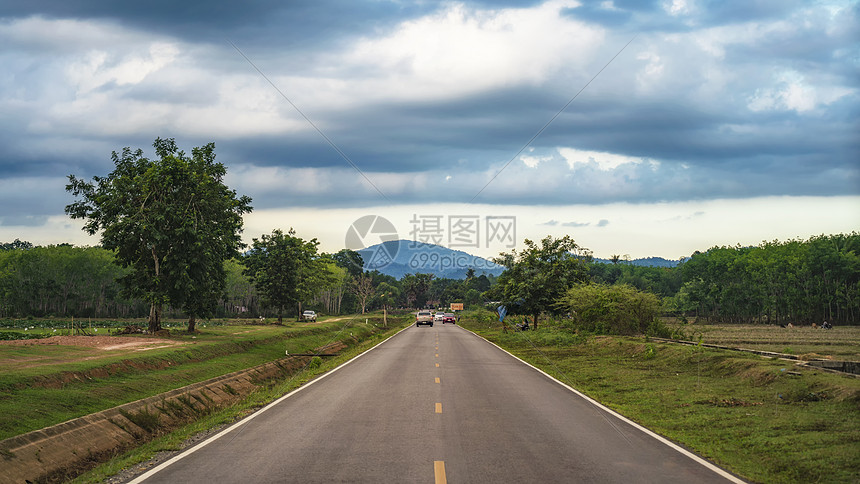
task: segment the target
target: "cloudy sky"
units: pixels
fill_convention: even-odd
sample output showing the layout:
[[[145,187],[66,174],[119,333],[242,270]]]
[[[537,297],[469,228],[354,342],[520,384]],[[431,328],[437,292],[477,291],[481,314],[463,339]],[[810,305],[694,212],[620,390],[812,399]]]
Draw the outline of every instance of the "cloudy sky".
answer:
[[[152,156],[155,137],[173,137],[186,151],[214,140],[219,160],[228,166],[228,185],[255,200],[244,231],[247,238],[293,226],[303,238],[317,237],[326,251],[342,249],[350,223],[369,213],[392,221],[400,238],[430,238],[476,254],[493,255],[511,246],[491,228],[494,220],[514,220],[516,239],[569,235],[600,257],[615,254],[675,258],[714,246],[860,230],[860,4],[856,1],[747,0],[743,1],[661,0],[446,2],[383,0],[356,1],[136,2],[56,1],[2,3],[0,19],[0,242],[19,238],[36,243],[97,244],[62,212],[72,198],[63,190],[67,175],[105,175],[112,170],[110,152],[130,145]],[[464,239],[464,220],[478,231]]]

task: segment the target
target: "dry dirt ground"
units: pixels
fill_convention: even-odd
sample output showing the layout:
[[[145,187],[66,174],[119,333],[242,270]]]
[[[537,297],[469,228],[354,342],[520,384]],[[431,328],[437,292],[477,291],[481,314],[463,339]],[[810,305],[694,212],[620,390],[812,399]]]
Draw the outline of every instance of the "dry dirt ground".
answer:
[[[186,344],[188,343],[159,338],[154,338],[135,336],[54,336],[42,339],[0,341],[0,369],[8,371],[18,369],[47,365],[63,364],[68,362],[95,359],[109,355],[111,351],[137,352]],[[2,348],[15,347],[44,347],[47,346],[63,346],[68,351],[57,351],[41,352],[27,356],[6,353]]]
[[[38,339],[20,340],[0,341],[0,345],[21,346],[50,345],[62,345],[88,347],[106,350],[110,350],[126,348],[134,348],[138,350],[154,349],[158,347],[164,347],[182,344],[181,342],[172,341],[167,339],[155,338],[147,338],[137,337],[133,338],[117,336],[53,336],[46,338]]]

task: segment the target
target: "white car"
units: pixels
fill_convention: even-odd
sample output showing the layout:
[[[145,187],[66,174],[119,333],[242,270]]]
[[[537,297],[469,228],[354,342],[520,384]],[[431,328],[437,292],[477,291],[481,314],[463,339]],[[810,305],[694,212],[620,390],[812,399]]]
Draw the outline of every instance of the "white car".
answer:
[[[303,321],[311,321],[315,322],[317,318],[316,312],[309,310],[303,312],[302,317]]]
[[[442,312],[436,312],[433,317],[434,324],[435,323],[443,323],[444,313]]]

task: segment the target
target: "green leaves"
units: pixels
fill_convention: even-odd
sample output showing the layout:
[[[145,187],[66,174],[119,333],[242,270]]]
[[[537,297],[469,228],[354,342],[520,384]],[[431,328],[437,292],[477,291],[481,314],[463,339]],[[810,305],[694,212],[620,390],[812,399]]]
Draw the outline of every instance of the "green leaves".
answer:
[[[263,234],[260,239],[253,238],[251,250],[245,255],[246,273],[251,279],[262,297],[267,304],[277,309],[279,319],[281,323],[285,308],[298,304],[310,298],[320,287],[320,275],[325,269],[324,265],[330,261],[319,258],[317,252],[318,243],[316,239],[306,241],[296,236],[292,229],[286,233],[276,228],[271,235]]]
[[[566,291],[557,303],[557,307],[570,312],[576,325],[585,330],[603,333],[627,335],[644,333],[649,326],[659,314],[661,305],[657,296],[651,293],[640,291],[629,285],[623,284],[610,285],[589,283],[575,285]]]
[[[533,315],[535,327],[541,312],[557,312],[555,303],[569,287],[578,282],[586,280],[588,276],[587,264],[591,258],[590,252],[576,244],[574,240],[568,236],[556,239],[548,235],[538,244],[528,239],[524,241],[526,248],[520,252],[503,253],[493,261],[508,268],[498,279],[499,289],[503,301],[512,313]]]
[[[159,159],[151,160],[144,157],[142,150],[123,149],[121,153],[112,152],[115,170],[103,178],[95,177],[92,182],[85,182],[70,174],[66,189],[79,199],[65,208],[70,217],[87,220],[83,229],[92,235],[101,231],[102,246],[116,250],[118,262],[131,271],[122,280],[126,296],[141,298],[155,306],[166,304],[182,308],[192,316],[208,316],[213,310],[224,287],[224,261],[238,255],[241,244],[242,215],[251,211],[250,197],[239,197],[222,182],[226,169],[222,164],[214,162],[214,144],[210,143],[201,148],[194,148],[190,158],[178,149],[174,139],[157,138],[153,145]],[[150,329],[157,330],[159,310],[151,312],[157,320],[150,320]]]
[[[860,314],[860,262],[857,255],[860,251],[860,233],[814,236],[807,241],[796,240],[765,242],[756,247],[715,247],[703,253],[697,252],[679,267],[684,283],[681,291],[686,301],[682,301],[681,292],[673,303],[681,309],[690,309],[690,303],[702,315],[729,322],[765,321],[778,324],[827,321],[841,323],[855,322]]]

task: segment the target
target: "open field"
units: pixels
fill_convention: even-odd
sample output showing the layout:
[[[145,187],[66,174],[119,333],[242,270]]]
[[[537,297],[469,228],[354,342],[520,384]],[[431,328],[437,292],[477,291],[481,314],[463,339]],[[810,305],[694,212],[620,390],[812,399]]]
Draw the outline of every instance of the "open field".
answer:
[[[290,353],[303,353],[335,341],[341,341],[353,345],[379,331],[377,319],[371,315],[371,324],[365,325],[365,316],[350,319],[332,318],[315,323],[289,323],[283,326],[252,324],[248,321],[199,325],[200,333],[190,334],[175,329],[168,337],[153,338],[146,335],[100,336],[56,336],[18,341],[0,341],[0,440],[190,384],[271,361]],[[39,330],[45,335],[54,334],[53,329],[46,325]]]
[[[462,324],[550,374],[637,422],[754,482],[860,482],[860,379],[796,366],[794,362],[725,350],[652,342],[642,338],[574,334],[550,323],[540,330],[521,333],[502,333],[497,322],[486,314],[461,319]],[[796,331],[791,334],[793,339],[780,339],[776,347],[788,340],[799,350],[815,347],[841,348],[831,353],[848,356],[858,354],[855,328],[836,328],[830,332]],[[772,345],[771,337],[783,329],[776,326],[758,333],[745,327],[695,327],[704,334],[703,341],[749,341],[743,346]],[[813,341],[806,345],[805,334]]]
[[[698,341],[700,335],[704,343],[798,355],[805,355],[852,361],[860,361],[860,326],[837,326],[830,330],[816,329],[809,326],[801,326],[790,328],[784,328],[773,325],[684,325],[679,328],[690,336],[693,341]]]

